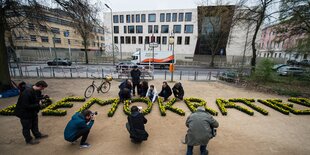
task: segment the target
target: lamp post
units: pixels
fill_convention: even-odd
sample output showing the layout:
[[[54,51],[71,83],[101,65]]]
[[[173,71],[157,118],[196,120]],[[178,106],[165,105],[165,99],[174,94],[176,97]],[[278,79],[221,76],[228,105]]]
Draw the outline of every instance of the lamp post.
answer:
[[[113,65],[115,65],[115,61],[114,48],[114,43],[113,28],[113,19],[112,10],[106,3],[105,5],[109,10],[110,8],[111,14],[111,27],[112,41],[112,49],[113,61]]]

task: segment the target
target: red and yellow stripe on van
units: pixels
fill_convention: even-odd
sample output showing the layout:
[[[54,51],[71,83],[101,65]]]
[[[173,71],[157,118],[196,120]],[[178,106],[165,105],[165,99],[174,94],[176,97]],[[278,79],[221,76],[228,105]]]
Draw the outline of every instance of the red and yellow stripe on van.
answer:
[[[152,62],[161,63],[165,63],[170,62],[174,59],[174,55],[173,57],[172,55],[168,57],[163,59],[156,59],[155,57],[153,62],[153,58],[148,58],[141,61],[144,63]]]

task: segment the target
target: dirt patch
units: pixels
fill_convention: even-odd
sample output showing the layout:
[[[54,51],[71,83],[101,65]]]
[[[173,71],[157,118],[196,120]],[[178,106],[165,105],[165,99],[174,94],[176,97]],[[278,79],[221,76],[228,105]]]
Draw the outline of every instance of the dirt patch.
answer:
[[[88,141],[92,146],[87,149],[79,149],[78,145],[72,145],[64,140],[63,135],[64,128],[71,117],[84,103],[75,102],[72,108],[66,109],[68,114],[62,117],[43,116],[39,115],[39,127],[41,132],[49,134],[48,139],[43,139],[39,145],[33,146],[29,146],[25,144],[21,131],[21,126],[18,118],[13,116],[0,116],[0,121],[1,125],[0,130],[1,135],[0,144],[1,154],[43,154],[85,154],[96,154],[114,155],[123,154],[134,155],[138,154],[143,155],[178,155],[186,153],[186,145],[182,144],[181,141],[186,133],[185,121],[190,112],[183,101],[178,101],[174,106],[182,109],[186,112],[186,116],[181,116],[169,111],[165,117],[160,116],[158,105],[154,103],[151,113],[145,116],[148,120],[146,128],[149,133],[149,140],[140,145],[132,144],[125,126],[127,118],[122,109],[121,104],[113,117],[109,118],[107,115],[110,106],[93,105],[90,110],[95,110],[99,113],[89,136]],[[214,118],[219,121],[220,125],[217,137],[210,141],[208,147],[210,154],[217,155],[261,155],[265,154],[272,155],[290,155],[294,154],[305,155],[309,154],[310,148],[310,116],[299,116],[291,114],[287,116],[261,104],[256,102],[257,105],[269,111],[269,116],[264,116],[257,112],[250,116],[234,109],[228,109],[228,116],[219,115]],[[206,99],[208,105],[219,112],[215,102],[216,98],[221,98],[225,99],[242,97],[247,98],[262,99],[279,98],[287,102],[287,97],[240,88],[216,82],[202,82],[182,81],[185,91],[185,97],[194,97]],[[58,100],[71,95],[78,96],[83,96],[85,88],[91,83],[91,79],[46,79],[49,86],[44,93],[49,94],[53,99]],[[93,97],[97,97],[103,100],[111,98],[117,97],[119,82],[112,81],[112,88],[107,94],[101,94],[94,93]],[[9,105],[16,103],[17,97],[0,99],[0,109],[4,108]],[[156,80],[148,82],[154,84],[158,91],[160,90],[162,81]],[[38,79],[26,79],[25,82],[35,83]],[[199,147],[194,147],[194,154],[199,154]],[[134,103],[139,105],[146,107],[145,103]],[[305,109],[305,107],[294,105],[298,108]],[[172,87],[172,82],[168,84]]]

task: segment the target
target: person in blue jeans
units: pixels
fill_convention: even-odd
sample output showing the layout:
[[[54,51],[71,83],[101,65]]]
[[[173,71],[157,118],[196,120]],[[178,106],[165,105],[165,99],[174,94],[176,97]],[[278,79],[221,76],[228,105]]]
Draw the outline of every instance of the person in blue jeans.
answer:
[[[68,123],[64,131],[64,139],[72,143],[75,143],[78,138],[82,137],[80,143],[80,148],[85,148],[90,147],[90,144],[86,143],[87,138],[90,131],[94,123],[94,114],[89,110],[85,110],[80,113],[81,112],[76,112]]]
[[[201,107],[198,107],[196,112],[193,113],[187,118],[186,125],[188,128],[187,133],[185,138],[185,142],[187,145],[187,151],[186,155],[192,155],[194,146],[200,145],[200,149],[201,155],[208,155],[207,145],[210,139],[214,137],[213,129],[218,127],[219,123],[212,117],[212,115],[205,111],[205,110],[204,106],[199,106]]]

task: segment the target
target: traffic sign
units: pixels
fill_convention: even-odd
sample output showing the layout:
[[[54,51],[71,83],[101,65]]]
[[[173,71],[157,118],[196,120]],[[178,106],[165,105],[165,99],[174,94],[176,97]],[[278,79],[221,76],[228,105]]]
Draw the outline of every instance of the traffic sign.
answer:
[[[158,43],[154,42],[150,43],[149,42],[149,47],[154,47],[154,48],[158,47]]]

